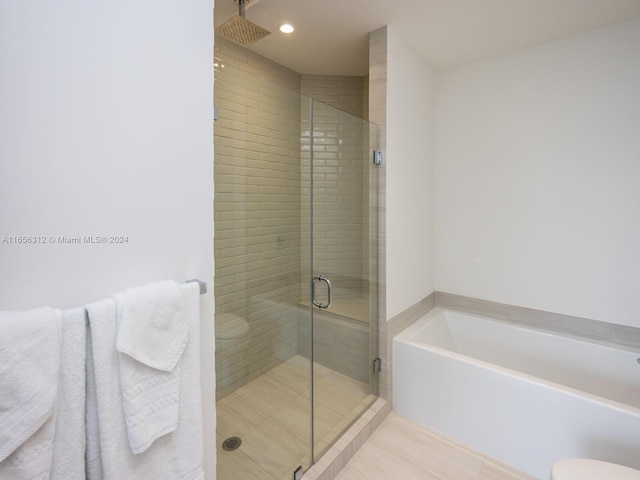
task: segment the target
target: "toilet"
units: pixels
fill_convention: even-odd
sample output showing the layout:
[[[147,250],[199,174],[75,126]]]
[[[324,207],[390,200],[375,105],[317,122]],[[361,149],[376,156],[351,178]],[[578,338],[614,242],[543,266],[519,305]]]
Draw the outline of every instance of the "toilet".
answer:
[[[234,363],[231,357],[247,348],[249,343],[249,323],[243,318],[231,313],[223,313],[215,315],[215,330],[216,352],[217,362],[220,362],[219,368],[224,368],[227,363]]]
[[[551,480],[640,480],[640,471],[616,464],[590,459],[577,459],[564,459],[557,462],[553,465],[551,472]]]

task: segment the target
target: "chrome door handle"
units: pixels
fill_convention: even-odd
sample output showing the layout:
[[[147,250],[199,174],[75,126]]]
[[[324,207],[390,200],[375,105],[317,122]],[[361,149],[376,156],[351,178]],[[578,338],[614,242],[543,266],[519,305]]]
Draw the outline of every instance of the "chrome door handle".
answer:
[[[313,277],[312,282],[312,301],[315,306],[321,309],[327,309],[331,307],[332,303],[332,287],[331,283],[327,277],[322,275],[315,277]],[[315,281],[321,281],[327,283],[328,299],[328,303],[324,304],[317,301],[315,293],[316,292],[315,287]]]

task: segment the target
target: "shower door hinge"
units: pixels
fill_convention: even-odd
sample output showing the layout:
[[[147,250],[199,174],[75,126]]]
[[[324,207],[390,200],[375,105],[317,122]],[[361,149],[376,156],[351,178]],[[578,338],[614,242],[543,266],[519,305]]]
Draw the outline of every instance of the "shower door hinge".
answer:
[[[218,119],[220,118],[219,111],[219,107],[216,105],[214,105],[214,121],[220,120]]]
[[[293,476],[293,480],[299,480],[301,479],[304,472],[302,466],[300,466],[294,471]]]
[[[382,368],[382,362],[380,358],[378,357],[373,360],[373,373],[374,375],[378,375],[381,372]]]
[[[373,153],[373,163],[376,165],[381,165],[383,160],[383,155],[381,150],[374,150]]]

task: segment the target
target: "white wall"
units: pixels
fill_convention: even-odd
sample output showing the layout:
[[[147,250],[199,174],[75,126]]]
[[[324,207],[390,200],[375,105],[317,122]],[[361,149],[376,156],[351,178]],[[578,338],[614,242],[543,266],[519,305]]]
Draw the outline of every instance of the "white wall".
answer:
[[[436,290],[639,327],[638,302],[640,283],[640,21],[634,21],[437,73],[436,81]]]
[[[402,37],[389,25],[387,51],[387,82],[386,221],[387,320],[434,292],[434,240],[433,236],[434,210],[434,156],[433,145],[434,77],[432,69]]]
[[[205,406],[208,478],[215,477],[215,424],[213,350],[213,323],[212,46],[212,1],[120,0],[99,3],[80,0],[5,0],[0,3],[0,235],[0,309],[11,310],[50,305],[63,308],[81,306],[133,286],[165,279],[184,280],[195,276],[209,283],[209,294],[202,297],[202,323]],[[51,244],[49,236],[121,235],[129,238],[125,244]],[[47,244],[16,244],[2,238],[27,235],[43,237]]]

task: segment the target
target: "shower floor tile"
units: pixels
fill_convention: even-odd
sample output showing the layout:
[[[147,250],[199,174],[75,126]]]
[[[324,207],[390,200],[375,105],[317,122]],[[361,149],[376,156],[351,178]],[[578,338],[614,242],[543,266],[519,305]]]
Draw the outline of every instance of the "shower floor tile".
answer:
[[[369,394],[363,389],[350,387],[332,378],[324,378],[314,382],[314,391],[313,393],[316,403],[325,407],[330,410],[337,412],[343,415],[347,415]],[[302,394],[309,398],[311,393],[308,391]]]
[[[235,396],[229,395],[218,402],[216,406],[217,412],[217,432],[225,438],[233,436],[237,436],[241,437],[250,431],[258,427],[262,421],[266,420],[268,416],[260,410],[237,395]]]
[[[301,361],[288,361],[283,363],[277,367],[264,374],[263,376],[269,378],[293,391],[298,394],[309,391],[310,387],[309,382],[310,376],[308,360],[304,359],[307,363],[306,367]]]
[[[217,455],[217,479],[245,479],[268,480],[273,480],[274,478],[270,473],[265,470],[252,459],[241,451],[225,452],[220,447],[225,438],[219,434],[217,437],[218,448]]]
[[[296,390],[291,388],[286,384],[280,381],[275,376],[271,376],[264,374],[239,388],[229,396],[233,396],[241,399],[250,404],[268,416],[272,414],[283,407],[295,397],[300,394]]]
[[[245,435],[240,450],[274,477],[279,478],[289,473],[291,477],[298,461],[309,449],[309,443],[307,439],[298,435],[279,424],[274,418],[269,418]]]
[[[294,399],[284,408],[275,413],[272,418],[280,424],[304,438],[308,439],[310,435],[310,397],[301,395]],[[314,411],[316,419],[314,424],[316,438],[324,438],[331,429],[342,421],[344,416],[318,404],[314,406]]]
[[[296,356],[219,400],[217,404],[218,455],[217,480],[237,480],[249,478],[253,480],[272,480],[291,479],[295,468],[300,464],[307,468],[310,464],[310,375],[309,360],[301,356]],[[357,417],[375,397],[368,393],[368,386],[319,364],[314,364],[315,426],[316,454],[320,452]],[[221,446],[224,439],[235,435],[242,439],[242,444],[236,451],[224,451]]]

